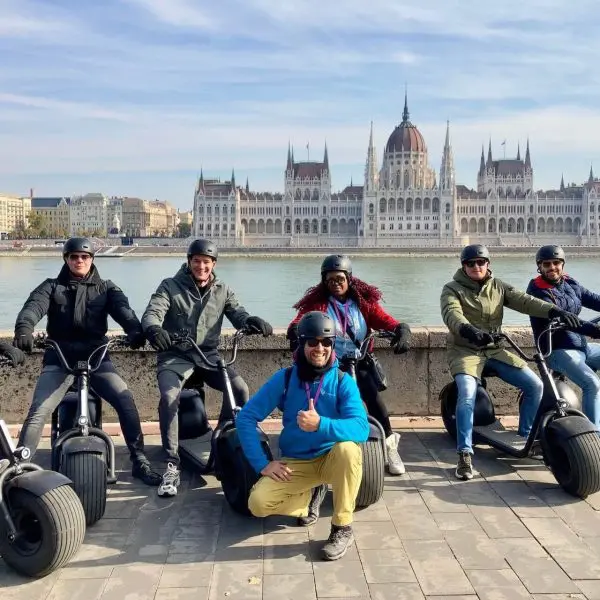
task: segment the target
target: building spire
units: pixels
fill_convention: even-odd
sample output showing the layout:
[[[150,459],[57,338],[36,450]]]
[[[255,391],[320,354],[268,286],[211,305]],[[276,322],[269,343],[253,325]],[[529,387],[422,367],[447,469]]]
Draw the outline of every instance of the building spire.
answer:
[[[517,160],[521,160],[520,153],[520,143],[518,143]]]
[[[288,141],[288,146],[287,161],[286,170],[291,171],[292,169],[292,163],[293,161],[291,147],[290,141]]]
[[[236,186],[235,181],[235,175],[234,170],[232,167],[231,185],[231,186],[234,190]]]
[[[377,167],[377,159],[373,139],[373,123],[371,120],[369,143],[367,157],[365,168],[365,187],[366,191],[372,191],[377,189],[379,182]]]
[[[486,166],[490,167],[492,162],[493,162],[492,156],[491,137],[489,141],[488,152],[487,161]]]
[[[564,174],[561,174],[561,180],[560,187],[560,191],[563,192],[565,191],[564,176]]]
[[[246,180],[246,184],[245,188],[247,193],[251,192],[250,191],[249,184],[249,179],[248,176]]]
[[[327,143],[325,140],[324,155],[324,165],[326,170],[329,170],[329,165],[328,154]]]
[[[455,177],[452,148],[450,142],[450,138],[449,121],[447,121],[446,135],[440,172],[440,189],[445,190],[452,190],[454,186]]]
[[[485,160],[484,149],[484,145],[482,144],[479,173],[481,175],[483,175],[485,171]]]
[[[526,154],[525,159],[525,165],[526,169],[531,169],[531,161],[529,143],[529,138],[527,138]]]
[[[590,168],[589,181],[590,183],[594,181],[593,166],[591,163]]]
[[[405,86],[405,99],[403,113],[403,122],[406,123],[409,121],[409,113],[407,99],[407,89]]]

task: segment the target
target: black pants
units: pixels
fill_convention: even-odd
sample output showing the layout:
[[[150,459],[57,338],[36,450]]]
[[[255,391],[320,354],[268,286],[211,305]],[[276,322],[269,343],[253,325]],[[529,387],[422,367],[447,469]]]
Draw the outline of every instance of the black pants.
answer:
[[[90,375],[90,385],[99,396],[113,407],[117,413],[123,435],[132,459],[143,458],[144,454],[144,443],[138,411],[132,394],[110,360],[104,360],[99,369]],[[20,434],[19,445],[28,447],[33,455],[39,443],[44,425],[59,404],[74,380],[74,376],[68,373],[60,366],[45,365],[35,387],[32,403]]]
[[[159,416],[162,445],[166,455],[166,462],[179,465],[180,460],[178,452],[179,439],[178,430],[178,414],[180,394],[182,387],[189,375],[187,377],[176,370],[166,367],[159,370],[157,376],[160,393],[159,410]],[[224,388],[221,374],[217,371],[196,367],[190,362],[189,374],[193,373],[195,378],[203,381],[205,385],[222,392]],[[229,366],[227,370],[229,375],[235,402],[237,406],[241,407],[248,401],[249,391],[245,381]],[[221,408],[219,421],[227,420],[233,416],[229,403],[223,402]]]
[[[359,368],[356,371],[357,383],[362,399],[366,404],[368,413],[376,419],[382,425],[386,438],[393,434],[388,411],[385,405],[381,394],[378,390],[369,372]]]

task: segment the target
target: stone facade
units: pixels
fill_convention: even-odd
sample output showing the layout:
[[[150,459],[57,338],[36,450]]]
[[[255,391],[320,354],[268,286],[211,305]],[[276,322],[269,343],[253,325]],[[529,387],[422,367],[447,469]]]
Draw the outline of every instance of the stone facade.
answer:
[[[31,211],[31,199],[27,197],[12,196],[0,194],[0,235],[5,236],[12,232],[20,227],[24,229],[28,226],[28,218]]]
[[[70,230],[70,198],[62,197],[35,197],[31,199],[31,212],[40,216],[42,221],[42,229],[51,237],[63,238],[67,236]]]
[[[292,148],[288,147],[283,193],[258,193],[237,185],[234,172],[230,181],[207,179],[201,174],[194,195],[192,236],[212,238],[224,247],[246,246],[263,247],[439,247],[459,246],[475,239],[493,246],[529,246],[554,241],[567,245],[599,245],[598,201],[600,194],[600,182],[591,172],[585,185],[565,185],[562,180],[559,190],[535,191],[529,140],[523,160],[518,147],[516,158],[493,159],[490,140],[487,161],[482,147],[476,190],[457,184],[448,122],[439,173],[429,164],[428,148],[420,131],[410,120],[406,96],[402,120],[390,135],[384,150],[382,164],[378,165],[372,124],[367,153],[363,186],[351,184],[338,193],[332,193],[330,164],[326,145],[322,161],[296,162]]]

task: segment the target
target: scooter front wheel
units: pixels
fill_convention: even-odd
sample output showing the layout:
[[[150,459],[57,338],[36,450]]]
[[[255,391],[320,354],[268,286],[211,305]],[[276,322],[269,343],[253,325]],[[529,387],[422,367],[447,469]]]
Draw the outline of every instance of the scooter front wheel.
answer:
[[[88,452],[77,452],[62,456],[60,472],[73,481],[74,489],[82,504],[87,526],[92,525],[102,518],[105,512],[107,496],[107,468],[106,459],[104,453]]]
[[[545,440],[544,457],[559,484],[565,491],[574,496],[584,498],[600,490],[600,435],[593,430],[567,439],[562,439],[557,443],[559,438],[550,437]],[[559,419],[552,424],[554,428],[562,427]]]
[[[79,549],[83,541],[86,529],[84,512],[80,501],[73,489],[67,485],[63,485],[38,496],[26,489],[13,489],[9,492],[8,499],[9,510],[17,530],[17,538],[13,541],[9,540],[4,524],[0,521],[0,554],[6,563],[17,572],[30,577],[44,577],[66,564]]]

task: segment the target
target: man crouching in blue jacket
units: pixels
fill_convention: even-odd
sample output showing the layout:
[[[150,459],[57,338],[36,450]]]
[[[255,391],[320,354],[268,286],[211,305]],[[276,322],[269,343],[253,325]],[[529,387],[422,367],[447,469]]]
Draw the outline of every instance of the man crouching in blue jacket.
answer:
[[[331,533],[321,552],[325,560],[337,560],[343,556],[354,541],[351,523],[362,476],[362,450],[358,444],[367,440],[369,429],[366,412],[355,381],[351,376],[338,371],[338,362],[332,347],[335,340],[335,323],[327,314],[317,311],[305,313],[298,325],[299,346],[295,353],[295,362],[289,374],[289,385],[286,385],[286,368],[273,375],[244,406],[237,418],[238,435],[245,455],[255,470],[262,475],[251,491],[248,507],[254,516],[263,517],[276,514],[298,517],[298,525],[310,525],[318,520],[319,508],[331,483],[333,492],[333,511]],[[257,432],[257,424],[268,416],[276,407],[281,410],[283,427],[279,440],[282,459],[269,462],[261,446]]]

